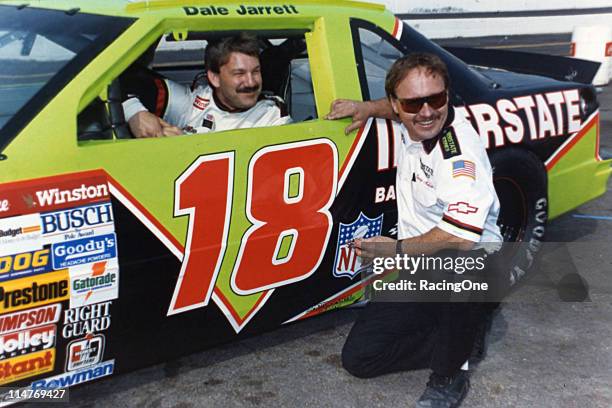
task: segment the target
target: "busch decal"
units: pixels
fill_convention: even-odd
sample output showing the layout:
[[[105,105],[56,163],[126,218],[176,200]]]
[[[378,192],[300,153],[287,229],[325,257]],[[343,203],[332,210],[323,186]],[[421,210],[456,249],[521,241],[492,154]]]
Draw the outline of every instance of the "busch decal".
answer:
[[[353,222],[349,224],[340,223],[338,233],[338,240],[335,257],[333,274],[336,278],[345,276],[352,279],[360,272],[361,264],[361,260],[356,254],[353,248],[349,245],[354,239],[361,238],[368,238],[380,235],[382,230],[383,214],[378,217],[373,219],[369,218],[362,213],[360,213],[359,217]]]
[[[42,234],[62,233],[73,230],[78,229],[95,227],[113,223],[112,207],[110,201],[105,203],[80,207],[48,213],[41,214],[42,230]]]

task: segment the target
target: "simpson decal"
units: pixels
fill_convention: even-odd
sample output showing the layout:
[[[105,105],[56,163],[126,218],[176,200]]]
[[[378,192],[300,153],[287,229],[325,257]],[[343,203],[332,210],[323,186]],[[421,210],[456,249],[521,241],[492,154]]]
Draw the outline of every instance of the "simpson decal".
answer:
[[[348,277],[352,279],[360,272],[361,265],[361,261],[350,244],[354,239],[361,238],[369,238],[375,236],[380,235],[382,230],[383,214],[376,218],[370,219],[361,212],[359,216],[354,222],[348,224],[340,223],[338,233],[338,240],[335,257],[333,275],[336,277]]]
[[[52,323],[57,323],[59,320],[61,312],[61,305],[59,303],[18,312],[7,314],[0,316],[0,334],[3,334],[15,331],[30,329]]]

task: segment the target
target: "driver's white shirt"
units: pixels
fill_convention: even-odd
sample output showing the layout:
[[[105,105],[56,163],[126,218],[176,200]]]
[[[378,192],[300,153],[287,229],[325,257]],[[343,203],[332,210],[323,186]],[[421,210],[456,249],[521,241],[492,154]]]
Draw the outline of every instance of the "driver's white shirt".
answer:
[[[208,86],[198,86],[193,91],[188,87],[169,80],[164,79],[168,93],[166,107],[162,119],[171,124],[180,128],[189,133],[203,133],[214,131],[280,125],[291,123],[291,118],[287,115],[283,116],[280,109],[272,99],[261,99],[250,109],[239,112],[231,112],[221,109],[215,102],[212,88]],[[123,102],[124,113],[127,122],[136,113],[147,110],[137,98],[133,97]]]
[[[443,130],[435,143],[428,146],[410,139],[408,132],[404,125],[394,126],[394,130],[401,132],[402,140],[399,156],[396,182],[397,188],[398,223],[398,239],[404,239],[422,235],[436,227],[461,238],[479,243],[498,243],[503,240],[497,223],[500,207],[499,201],[493,185],[492,170],[484,145],[470,123],[457,114],[449,125]],[[446,145],[448,151],[444,151],[445,136],[451,145],[456,142],[457,146]],[[477,244],[476,248],[487,246]]]

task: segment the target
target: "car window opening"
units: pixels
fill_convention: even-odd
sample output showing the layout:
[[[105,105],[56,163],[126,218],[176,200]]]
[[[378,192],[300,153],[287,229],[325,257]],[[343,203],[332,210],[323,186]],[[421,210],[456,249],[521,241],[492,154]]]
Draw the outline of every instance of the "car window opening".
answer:
[[[285,112],[290,116],[293,123],[317,118],[313,87],[309,62],[304,35],[306,31],[298,30],[290,30],[281,32],[255,32],[259,44],[262,85],[260,99],[264,97],[274,101]],[[113,85],[120,87],[124,98],[128,89],[133,89],[137,81],[154,82],[169,80],[184,88],[188,87],[192,90],[209,85],[204,67],[204,54],[207,46],[222,38],[239,34],[239,32],[219,32],[211,33],[189,32],[187,41],[176,41],[172,34],[164,35],[137,59],[121,74],[113,81]],[[117,101],[106,98],[98,97],[87,106],[78,116],[78,141],[133,137],[125,120],[125,112],[118,112]],[[146,108],[157,115],[163,115],[164,106],[160,106],[161,97],[157,94],[142,97],[151,101]],[[189,129],[184,133],[202,133],[200,129]],[[150,85],[146,92],[150,92]]]

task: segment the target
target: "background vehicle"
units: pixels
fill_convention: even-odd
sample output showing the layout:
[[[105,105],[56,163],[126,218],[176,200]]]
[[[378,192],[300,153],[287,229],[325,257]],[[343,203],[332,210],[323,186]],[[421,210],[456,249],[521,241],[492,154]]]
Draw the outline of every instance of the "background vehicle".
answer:
[[[361,297],[362,279],[358,261],[346,240],[359,227],[370,235],[394,235],[396,224],[394,180],[399,137],[388,120],[372,119],[356,135],[343,136],[345,123],[321,120],[334,98],[376,98],[382,96],[385,71],[398,56],[413,51],[437,52],[449,65],[458,114],[468,115],[489,147],[502,207],[501,221],[506,239],[536,242],[543,236],[546,217],[558,215],[604,192],[610,165],[598,157],[598,105],[592,88],[587,84],[597,64],[556,58],[548,77],[504,70],[528,71],[538,64],[519,65],[500,54],[486,58],[496,69],[482,68],[481,54],[460,50],[450,50],[476,65],[470,66],[432,43],[377,6],[339,1],[322,7],[318,2],[174,5],[164,2],[82,2],[77,10],[73,2],[49,1],[24,7],[13,1],[0,4],[0,101],[0,145],[3,159],[0,163],[0,334],[4,342],[1,358],[13,368],[3,371],[0,384],[69,386],[147,365],[265,330],[352,303]],[[121,74],[132,65],[149,63],[146,53],[161,41],[197,51],[174,53],[159,49],[149,67],[185,83],[192,81],[194,56],[207,40],[241,31],[254,31],[272,58],[263,60],[263,71],[276,73],[264,85],[285,98],[296,123],[285,126],[142,140],[129,139],[118,103]],[[512,265],[526,270],[532,254],[519,252]],[[175,55],[188,56],[187,61],[171,60]],[[584,82],[566,82],[565,75]]]

